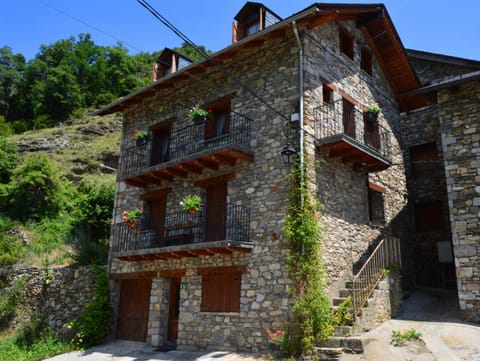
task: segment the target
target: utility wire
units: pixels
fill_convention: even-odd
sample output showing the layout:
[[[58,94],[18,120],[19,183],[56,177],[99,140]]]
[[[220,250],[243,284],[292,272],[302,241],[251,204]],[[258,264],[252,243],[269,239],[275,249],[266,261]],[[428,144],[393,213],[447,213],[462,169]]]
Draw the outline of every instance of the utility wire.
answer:
[[[164,17],[145,0],[136,0],[139,4],[149,11],[151,14],[179,37],[185,42],[189,45],[193,47],[195,51],[205,58],[221,71],[224,75],[229,76],[238,84],[269,108],[286,120],[289,121],[290,119],[276,109],[260,96],[247,86],[239,79],[227,69],[222,65],[216,61],[205,52],[201,49],[190,39],[176,27],[171,23]]]
[[[126,45],[126,46],[139,52],[143,52],[143,50],[127,42],[122,40],[117,37],[106,32],[80,19],[50,4],[45,1],[41,0],[36,0],[41,3],[45,6],[54,10],[60,13],[65,16],[70,18],[102,34]]]

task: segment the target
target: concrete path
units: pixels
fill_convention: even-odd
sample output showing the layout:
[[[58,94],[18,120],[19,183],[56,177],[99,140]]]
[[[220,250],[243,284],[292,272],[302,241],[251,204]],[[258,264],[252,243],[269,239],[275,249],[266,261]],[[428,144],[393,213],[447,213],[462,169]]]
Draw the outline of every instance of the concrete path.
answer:
[[[343,355],[340,361],[377,361],[381,360],[400,361],[480,361],[480,325],[463,322],[458,307],[456,292],[439,290],[419,290],[412,293],[405,303],[403,313],[399,318],[388,321],[373,330],[362,335],[364,350],[364,355]],[[405,332],[412,329],[422,333],[421,340],[408,342],[405,346],[397,347],[391,344],[392,331]]]
[[[106,345],[98,346],[84,351],[72,352],[56,356],[45,361],[253,361],[261,360],[261,355],[242,354],[233,352],[220,351],[204,352],[176,351],[162,352],[155,351],[155,347],[149,346],[144,343],[118,340]]]
[[[458,306],[455,292],[433,290],[420,290],[412,293],[406,301],[403,314],[398,318],[386,322],[377,328],[362,335],[365,351],[363,355],[342,355],[339,361],[480,361],[480,325],[463,322],[458,311]],[[57,356],[44,361],[196,361],[251,361],[263,359],[260,355],[255,355],[221,351],[207,352],[190,352],[182,351],[156,352],[155,348],[142,343],[127,341],[116,341],[106,345],[95,347],[82,352],[74,352]],[[414,329],[422,334],[421,340],[408,342],[405,346],[396,347],[391,344],[391,335],[393,330],[403,332]]]

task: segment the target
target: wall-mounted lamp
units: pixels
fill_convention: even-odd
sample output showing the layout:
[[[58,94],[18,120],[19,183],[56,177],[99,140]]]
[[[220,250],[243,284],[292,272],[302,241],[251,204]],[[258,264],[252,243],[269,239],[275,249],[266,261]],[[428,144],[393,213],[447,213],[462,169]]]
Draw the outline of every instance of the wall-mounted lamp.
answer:
[[[289,121],[287,120],[284,124],[283,128],[285,135],[287,139],[287,143],[282,149],[280,153],[282,157],[284,164],[289,165],[292,161],[293,157],[297,154],[297,150],[290,144],[295,143],[295,138],[297,134],[297,123],[299,119],[299,113],[293,113]]]
[[[297,152],[295,148],[289,144],[286,144],[282,149],[281,154],[283,162],[287,165],[291,164],[292,160],[292,159],[296,154]]]

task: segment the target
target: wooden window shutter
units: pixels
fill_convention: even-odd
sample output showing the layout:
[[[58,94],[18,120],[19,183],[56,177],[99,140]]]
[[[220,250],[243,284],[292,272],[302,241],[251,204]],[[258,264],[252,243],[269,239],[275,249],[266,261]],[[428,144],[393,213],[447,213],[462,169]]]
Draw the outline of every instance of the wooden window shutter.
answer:
[[[240,312],[240,300],[241,278],[241,273],[246,269],[242,266],[238,267],[231,267],[209,268],[199,269],[199,274],[202,275],[202,293],[201,312]]]

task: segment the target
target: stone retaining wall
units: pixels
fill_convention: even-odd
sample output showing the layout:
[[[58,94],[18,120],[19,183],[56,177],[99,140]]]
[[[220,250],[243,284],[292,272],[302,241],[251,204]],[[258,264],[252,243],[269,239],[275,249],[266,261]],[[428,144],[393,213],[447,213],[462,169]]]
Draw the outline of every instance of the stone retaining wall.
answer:
[[[90,267],[78,267],[70,266],[64,267],[44,268],[21,266],[0,268],[0,278],[6,286],[0,292],[4,295],[19,279],[24,279],[26,283],[21,314],[12,320],[12,326],[28,321],[35,316],[43,313],[48,324],[52,329],[58,332],[65,331],[65,325],[78,317],[87,302],[91,300],[95,279],[94,273]]]

